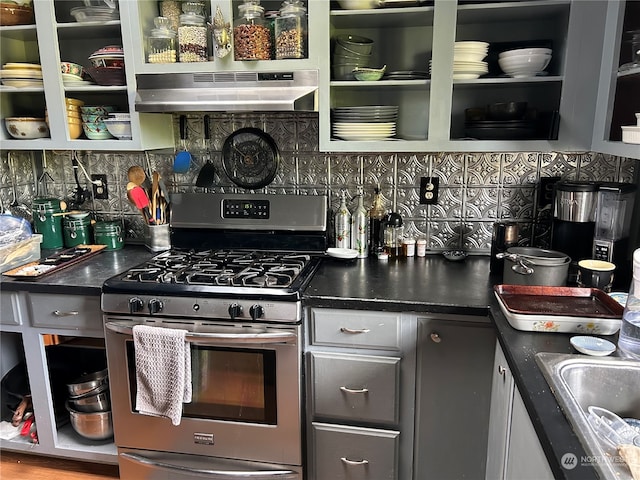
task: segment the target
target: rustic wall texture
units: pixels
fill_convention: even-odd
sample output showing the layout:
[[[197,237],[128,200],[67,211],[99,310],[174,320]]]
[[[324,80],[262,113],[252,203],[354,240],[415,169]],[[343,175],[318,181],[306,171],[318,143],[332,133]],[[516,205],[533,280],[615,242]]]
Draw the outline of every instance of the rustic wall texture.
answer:
[[[212,192],[246,192],[232,183],[223,171],[220,152],[225,138],[236,129],[247,126],[259,127],[269,133],[280,147],[281,159],[277,175],[273,182],[259,192],[309,195],[326,193],[335,209],[341,190],[346,190],[353,206],[358,187],[363,186],[366,206],[370,205],[374,187],[380,186],[387,207],[400,213],[404,219],[406,232],[414,236],[427,238],[429,250],[439,251],[451,248],[463,248],[475,253],[487,253],[490,249],[492,225],[496,220],[511,220],[520,223],[521,245],[548,246],[551,211],[538,204],[540,178],[557,176],[563,179],[636,182],[638,161],[603,154],[550,152],[470,153],[440,152],[433,153],[335,154],[318,151],[318,114],[231,114],[215,113],[210,115],[212,134],[209,149],[204,140],[202,114],[189,114],[187,139],[183,144],[192,154],[192,166],[186,174],[174,174],[172,170],[175,151],[127,152],[48,151],[44,152],[2,151],[3,160],[0,164],[0,197],[2,210],[31,218],[31,200],[36,197],[54,197],[73,202],[76,187],[75,172],[82,187],[91,190],[82,168],[74,172],[71,155],[75,155],[88,174],[107,174],[109,200],[86,200],[80,208],[91,211],[97,220],[120,220],[124,223],[128,243],[142,243],[143,219],[126,198],[127,169],[137,164],[160,173],[171,192],[205,191],[194,184],[200,168],[210,156],[217,170]],[[441,180],[438,205],[420,205],[418,195],[419,177],[437,177]],[[176,149],[183,148],[178,136],[175,141]]]

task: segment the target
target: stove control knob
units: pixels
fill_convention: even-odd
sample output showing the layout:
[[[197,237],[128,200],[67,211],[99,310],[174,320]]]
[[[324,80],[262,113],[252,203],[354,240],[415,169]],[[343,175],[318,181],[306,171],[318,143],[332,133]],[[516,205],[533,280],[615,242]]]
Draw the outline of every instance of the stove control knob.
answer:
[[[250,310],[251,319],[256,320],[263,317],[265,312],[265,311],[264,307],[258,304],[256,304],[252,306],[251,305]]]
[[[242,315],[243,311],[242,306],[238,304],[234,303],[229,306],[228,311],[229,314],[232,320],[233,320],[237,317]]]
[[[157,299],[151,299],[148,304],[148,309],[150,314],[153,314],[161,312],[164,306],[162,302],[163,301],[161,301]]]
[[[134,297],[129,299],[129,311],[131,314],[136,313],[143,311],[144,307],[144,303],[141,299],[137,297]]]

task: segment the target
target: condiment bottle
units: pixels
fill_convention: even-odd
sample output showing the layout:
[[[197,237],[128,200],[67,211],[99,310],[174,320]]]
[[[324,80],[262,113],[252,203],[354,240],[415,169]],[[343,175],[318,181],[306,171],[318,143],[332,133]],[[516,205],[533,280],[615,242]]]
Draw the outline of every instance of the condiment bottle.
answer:
[[[174,63],[177,61],[176,42],[176,32],[171,27],[170,19],[161,16],[154,19],[155,28],[151,30],[147,40],[147,59],[148,63]]]
[[[275,59],[301,58],[305,58],[306,54],[307,32],[307,24],[306,9],[303,5],[300,0],[285,0],[282,5],[279,15],[276,19],[275,26]]]
[[[369,210],[369,251],[370,255],[375,256],[383,250],[382,233],[381,229],[384,218],[386,214],[386,209],[384,206],[383,200],[381,196],[379,187],[374,188],[374,196],[372,205]]]
[[[234,23],[233,35],[234,45],[234,56],[235,60],[271,60],[271,33],[264,20],[264,8],[259,5],[259,1],[255,0],[246,0],[245,3],[239,5],[238,8],[240,16]]]
[[[366,258],[368,255],[368,234],[367,230],[368,224],[368,216],[363,204],[363,194],[361,190],[358,195],[357,205],[352,214],[351,219],[351,248],[357,250],[358,254],[358,258]]]
[[[416,245],[416,241],[414,238],[410,237],[406,237],[403,239],[402,248],[403,256],[408,257],[414,257],[415,255]]]
[[[633,254],[633,277],[628,295],[627,301],[623,312],[621,325],[618,342],[618,346],[625,356],[635,359],[640,360],[640,249],[636,249]]]
[[[419,257],[425,257],[426,255],[426,243],[427,243],[425,238],[419,238],[416,242],[416,255]]]
[[[397,212],[390,212],[385,217],[382,224],[383,231],[384,251],[388,254],[390,258],[402,257],[402,246],[403,230],[404,230],[402,218]]]
[[[208,37],[208,31],[205,20],[205,17],[192,11],[186,11],[180,17],[180,26],[178,30],[179,56],[179,61],[184,63],[199,62],[206,62],[208,59],[207,45]]]
[[[351,246],[350,238],[351,224],[351,214],[346,205],[346,192],[343,190],[340,197],[340,205],[335,216],[335,246],[338,248],[350,248]]]

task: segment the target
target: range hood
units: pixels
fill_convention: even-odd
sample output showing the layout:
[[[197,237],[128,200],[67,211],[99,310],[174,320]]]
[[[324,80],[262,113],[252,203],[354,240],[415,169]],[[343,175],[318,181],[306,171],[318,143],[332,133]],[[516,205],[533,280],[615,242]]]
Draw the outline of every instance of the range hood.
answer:
[[[135,103],[135,110],[139,112],[223,111],[234,112],[259,111],[317,111],[318,70],[304,70],[291,72],[240,72],[192,73],[136,74],[137,88]]]

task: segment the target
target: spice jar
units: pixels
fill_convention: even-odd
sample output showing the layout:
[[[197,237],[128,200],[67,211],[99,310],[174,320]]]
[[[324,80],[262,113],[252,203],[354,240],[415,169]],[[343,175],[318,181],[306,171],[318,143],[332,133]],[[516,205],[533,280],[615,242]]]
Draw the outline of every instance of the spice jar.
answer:
[[[175,63],[177,59],[176,44],[176,32],[171,29],[170,20],[161,16],[154,19],[155,28],[151,30],[150,34],[147,38],[147,59],[148,63]]]
[[[180,25],[180,16],[182,12],[182,0],[165,0],[159,2],[160,12],[162,17],[168,18],[169,22],[169,27],[176,32]]]
[[[179,61],[184,63],[195,62],[205,62],[208,60],[207,49],[208,31],[204,16],[189,11],[184,13],[180,17],[180,26],[178,30],[179,56]]]
[[[271,60],[271,42],[270,31],[266,24],[263,16],[264,10],[257,1],[248,0],[238,6],[240,17],[234,23],[233,37],[234,41],[234,56],[235,60]]]
[[[416,241],[414,238],[408,237],[404,239],[402,245],[402,250],[403,256],[408,257],[414,257],[415,255],[416,245]]]
[[[280,15],[276,18],[275,27],[275,55],[276,59],[300,58],[306,58],[307,28],[306,8],[302,4],[300,0],[285,0],[280,10]]]
[[[425,257],[426,255],[426,243],[427,243],[425,238],[419,238],[416,242],[416,255],[419,257]]]

